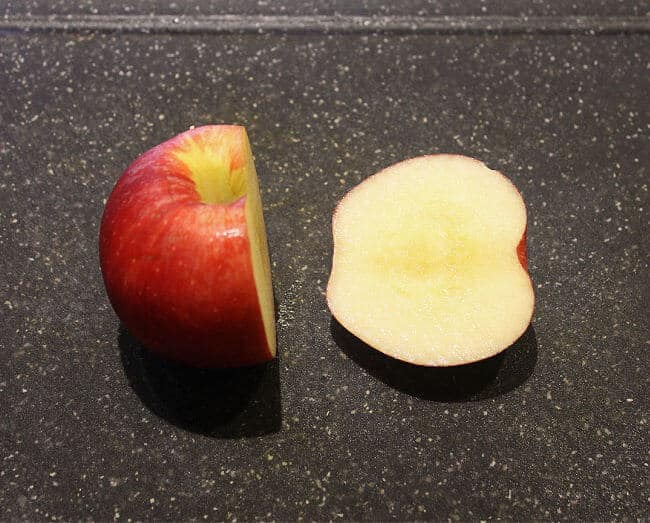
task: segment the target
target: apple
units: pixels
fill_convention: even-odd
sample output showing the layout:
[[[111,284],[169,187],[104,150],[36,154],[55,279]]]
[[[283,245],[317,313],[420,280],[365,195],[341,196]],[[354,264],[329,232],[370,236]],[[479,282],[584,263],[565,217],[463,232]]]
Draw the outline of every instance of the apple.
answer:
[[[493,356],[513,344],[526,330],[531,320],[534,306],[534,292],[527,268],[526,245],[526,208],[520,193],[506,177],[477,160],[459,155],[433,155],[414,158],[389,167],[356,186],[338,204],[333,217],[334,252],[326,296],[330,310],[341,325],[370,346],[396,359],[423,366],[450,366],[470,363]]]
[[[99,234],[100,265],[107,293],[115,312],[129,332],[147,348],[164,357],[195,367],[234,367],[258,364],[272,359],[276,352],[273,296],[268,250],[257,177],[247,134],[243,127],[227,125],[210,125],[189,130],[145,152],[126,169],[115,186],[105,206]]]

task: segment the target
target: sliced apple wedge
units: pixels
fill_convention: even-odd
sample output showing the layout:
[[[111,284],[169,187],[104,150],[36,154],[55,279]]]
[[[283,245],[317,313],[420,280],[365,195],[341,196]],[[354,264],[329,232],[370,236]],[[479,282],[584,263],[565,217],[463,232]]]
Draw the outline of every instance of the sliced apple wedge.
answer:
[[[396,164],[367,179],[348,193],[338,205],[333,218],[334,252],[326,299],[333,315],[349,331],[374,348],[394,358],[415,364],[430,366],[449,366],[469,363],[493,356],[513,344],[525,331],[531,320],[534,304],[533,286],[527,270],[526,247],[526,209],[520,193],[506,177],[474,159],[455,155],[435,155],[416,158]]]

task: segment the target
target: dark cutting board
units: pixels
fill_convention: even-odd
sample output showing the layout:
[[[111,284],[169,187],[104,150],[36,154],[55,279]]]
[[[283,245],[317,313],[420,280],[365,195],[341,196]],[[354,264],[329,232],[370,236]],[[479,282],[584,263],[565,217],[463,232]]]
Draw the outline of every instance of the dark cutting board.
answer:
[[[388,31],[375,34],[358,28],[327,34],[314,29],[253,33],[79,30],[24,30],[23,13],[49,14],[42,1],[5,9],[16,23],[0,33],[0,278],[2,330],[0,336],[0,519],[308,519],[621,519],[648,516],[648,92],[648,31],[514,30]],[[337,202],[349,189],[381,168],[410,156],[447,151],[477,157],[508,175],[523,193],[529,210],[529,259],[538,301],[532,325],[520,341],[500,357],[456,370],[421,369],[387,359],[355,339],[332,320],[323,297],[331,261],[330,217]],[[97,261],[97,232],[103,204],[121,171],[141,152],[193,125],[223,122],[246,125],[256,155],[272,257],[280,357],[267,367],[229,372],[193,372],[156,360],[121,329],[104,293]],[[384,9],[374,3],[360,14],[483,14],[478,2],[437,6],[424,0],[417,8]],[[588,2],[593,15],[644,15],[636,5],[626,11],[619,2]],[[318,14],[315,4],[299,3],[295,9],[241,7],[244,14]],[[129,11],[103,3],[104,14],[150,13],[153,1]],[[586,14],[538,6],[529,15]],[[333,2],[323,13],[359,14]],[[514,6],[486,14],[521,15]],[[164,3],[167,13],[193,14]]]

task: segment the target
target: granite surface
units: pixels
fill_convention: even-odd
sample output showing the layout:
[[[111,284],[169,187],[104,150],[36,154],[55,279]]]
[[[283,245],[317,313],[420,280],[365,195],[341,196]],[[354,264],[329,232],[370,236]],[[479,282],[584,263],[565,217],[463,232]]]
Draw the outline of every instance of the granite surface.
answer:
[[[524,16],[599,15],[614,16],[644,16],[650,14],[650,2],[627,0],[583,0],[572,2],[561,0],[506,1],[502,0],[417,0],[390,2],[383,0],[364,0],[358,1],[338,0],[133,0],[0,0],[0,13],[17,14],[31,13],[35,15],[54,14],[154,14],[205,15],[209,14],[316,15],[409,15],[428,16],[439,15],[462,16],[483,16],[487,15]]]
[[[139,35],[3,32],[0,36],[0,279],[2,330],[0,334],[0,520],[163,519],[254,520],[517,519],[626,520],[648,516],[648,159],[648,35],[381,35]],[[432,152],[456,152],[478,157],[506,173],[523,192],[529,211],[529,259],[538,299],[533,323],[523,338],[503,355],[483,363],[452,370],[423,369],[387,360],[351,336],[332,320],[323,297],[331,260],[330,216],[337,201],[356,184],[384,166],[408,157]],[[142,151],[192,125],[231,121],[248,127],[260,176],[272,257],[280,358],[266,367],[229,372],[194,372],[157,360],[122,330],[106,299],[98,267],[97,234],[103,204],[122,169]]]

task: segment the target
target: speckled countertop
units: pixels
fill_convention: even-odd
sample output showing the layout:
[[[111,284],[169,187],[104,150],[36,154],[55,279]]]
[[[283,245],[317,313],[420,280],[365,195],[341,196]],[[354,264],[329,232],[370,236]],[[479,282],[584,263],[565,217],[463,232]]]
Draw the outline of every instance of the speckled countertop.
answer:
[[[648,63],[648,33],[458,34],[188,34],[5,30],[0,33],[0,402],[0,519],[402,520],[425,519],[634,519],[648,516],[648,221]],[[400,159],[431,152],[457,152],[477,157],[509,175],[525,196],[529,213],[529,257],[538,300],[534,320],[525,336],[501,357],[457,370],[422,369],[390,361],[359,342],[332,321],[323,296],[331,258],[330,217],[337,200],[365,177]],[[263,191],[278,313],[279,360],[263,368],[230,372],[192,372],[155,359],[121,330],[104,294],[97,258],[97,232],[103,204],[122,169],[141,152],[192,125],[230,121],[248,127]],[[411,13],[478,14],[491,2],[421,2]],[[584,3],[598,15],[645,15],[641,8],[613,0]],[[16,6],[0,2],[4,13],[48,12],[41,1]],[[561,7],[536,3],[532,15],[562,15]],[[246,1],[241,12],[271,12],[273,8]],[[57,11],[94,13],[96,1]],[[155,1],[132,4],[131,11],[153,12]],[[315,2],[295,2],[294,12],[314,12]],[[196,1],[186,9],[209,10],[211,2]],[[391,13],[370,1],[367,13]],[[345,2],[330,2],[325,10],[342,11]],[[165,2],[162,11],[175,13],[179,6]],[[500,14],[525,14],[505,5]]]

